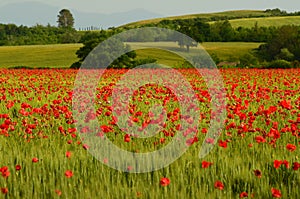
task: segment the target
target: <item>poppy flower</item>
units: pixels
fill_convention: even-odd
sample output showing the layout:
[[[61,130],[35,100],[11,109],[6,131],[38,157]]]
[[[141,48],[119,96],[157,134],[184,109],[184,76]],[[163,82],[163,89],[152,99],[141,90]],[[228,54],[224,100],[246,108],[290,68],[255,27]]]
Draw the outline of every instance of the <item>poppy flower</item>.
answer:
[[[63,193],[59,190],[55,190],[56,194],[59,196]]]
[[[0,173],[1,172],[3,177],[6,178],[8,178],[10,175],[10,173],[7,167],[5,167],[7,166],[3,167],[0,169]]]
[[[32,157],[32,162],[35,163],[36,163],[40,160],[38,158],[34,157],[33,159]]]
[[[207,138],[206,141],[206,143],[211,144],[213,144],[214,143],[214,139],[212,138]]]
[[[131,138],[130,140],[130,135],[129,134],[125,134],[124,138],[124,142],[130,142]]]
[[[8,188],[1,188],[1,192],[4,194],[7,194],[8,192]]]
[[[167,187],[170,183],[170,179],[168,178],[164,177],[160,179],[160,185],[165,187],[166,185]]]
[[[280,101],[279,104],[282,108],[284,108],[288,110],[292,109],[291,101],[287,100],[282,100],[284,101]]]
[[[262,136],[256,136],[255,139],[257,143],[265,143],[266,141],[266,139]]]
[[[21,170],[21,166],[20,165],[16,165],[15,167],[16,171],[17,171]]]
[[[274,166],[276,169],[280,167],[283,162],[279,160],[274,160]]]
[[[289,162],[287,160],[283,160],[282,164],[284,164],[286,168],[289,168]]]
[[[207,168],[213,164],[213,163],[205,161],[202,161],[202,168]]]
[[[227,142],[225,141],[219,140],[219,146],[225,148],[227,148]]]
[[[203,128],[201,131],[201,133],[205,134],[209,131],[205,128]]]
[[[292,152],[296,150],[296,146],[292,144],[287,144],[286,147],[286,149]]]
[[[255,171],[254,169],[254,175],[258,177],[259,178],[263,177],[262,176],[262,172],[260,170],[256,169]]]
[[[137,192],[136,195],[138,198],[142,196],[142,193],[141,192]]]
[[[293,165],[293,170],[298,170],[300,167],[300,163],[296,162],[294,162]]]
[[[106,158],[104,158],[103,161],[104,164],[107,164],[108,163],[108,159]]]
[[[71,157],[71,152],[70,151],[66,151],[66,157],[69,158]]]
[[[214,185],[215,188],[221,190],[225,189],[224,188],[224,184],[220,181],[216,181]]]
[[[198,142],[198,137],[194,137],[192,138],[191,138],[186,141],[186,145],[189,146],[190,146],[196,142]]]
[[[73,176],[73,172],[71,170],[67,170],[65,173],[65,175],[67,178],[71,178]]]
[[[246,192],[242,192],[239,196],[240,198],[244,198],[248,197],[248,193]]]
[[[277,198],[281,198],[281,194],[280,190],[273,188],[271,189],[272,195],[272,197]]]

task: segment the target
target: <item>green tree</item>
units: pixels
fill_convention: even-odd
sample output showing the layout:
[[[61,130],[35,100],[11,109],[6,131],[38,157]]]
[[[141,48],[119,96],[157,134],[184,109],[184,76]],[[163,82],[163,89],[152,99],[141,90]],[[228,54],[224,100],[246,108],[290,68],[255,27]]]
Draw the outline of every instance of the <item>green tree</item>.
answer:
[[[178,45],[182,48],[184,48],[185,45],[186,47],[187,52],[189,52],[190,47],[196,47],[198,44],[191,38],[193,35],[195,30],[193,29],[191,24],[187,22],[184,22],[178,27],[177,31],[178,31],[183,34],[179,34],[175,33],[175,39],[178,43]],[[190,37],[187,37],[188,36]]]
[[[118,33],[118,30],[110,30],[106,31],[102,30],[98,32],[92,31],[94,32],[88,32],[83,35],[80,42],[83,43],[83,47],[80,48],[76,53],[76,54],[79,59],[79,61],[72,64],[71,68],[79,68],[84,61],[87,66],[92,68],[97,67],[105,67],[110,62],[109,68],[132,68],[138,65],[152,63],[156,61],[155,59],[136,59],[136,51],[131,51],[129,46],[118,40],[114,39],[111,40],[110,45],[103,45],[100,47],[97,45],[102,42],[114,34]],[[112,59],[119,54],[126,51],[130,51],[128,53],[122,55],[115,60]],[[89,56],[87,60],[87,56]]]
[[[58,26],[58,27],[67,28],[73,28],[74,24],[74,20],[73,16],[70,11],[71,10],[66,9],[62,9],[59,13],[60,14],[56,17],[58,17],[58,22],[57,20]]]
[[[257,53],[261,59],[268,61],[270,61],[278,59],[283,59],[289,61],[296,60],[300,61],[300,28],[296,26],[287,25],[285,26],[280,27],[270,40],[270,41],[265,44],[260,45],[257,51]]]

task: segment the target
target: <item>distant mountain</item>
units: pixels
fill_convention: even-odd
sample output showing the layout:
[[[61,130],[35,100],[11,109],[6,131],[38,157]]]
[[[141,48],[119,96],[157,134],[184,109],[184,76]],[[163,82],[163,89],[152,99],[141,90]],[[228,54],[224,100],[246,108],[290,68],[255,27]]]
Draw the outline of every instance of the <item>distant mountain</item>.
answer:
[[[0,7],[0,23],[13,23],[18,25],[22,25],[31,26],[38,24],[47,25],[48,23],[52,25],[56,25],[57,17],[58,13],[63,8],[52,6],[46,4],[35,2],[25,2],[21,3],[11,3],[4,6]],[[137,9],[125,12],[113,13],[112,14],[94,13],[83,12],[75,10],[70,9],[70,10],[74,17],[75,21],[75,28],[77,29],[81,28],[81,29],[92,26],[106,29],[109,27],[116,27],[128,23],[136,21],[155,18],[163,16],[143,9]]]

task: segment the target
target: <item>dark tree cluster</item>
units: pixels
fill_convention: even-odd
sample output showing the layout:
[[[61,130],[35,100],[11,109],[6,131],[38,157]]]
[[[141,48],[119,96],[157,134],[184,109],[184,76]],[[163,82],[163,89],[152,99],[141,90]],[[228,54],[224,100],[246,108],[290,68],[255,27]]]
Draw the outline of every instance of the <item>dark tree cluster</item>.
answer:
[[[58,18],[58,27],[52,26],[49,24],[45,26],[37,24],[37,25],[31,27],[23,26],[24,25],[18,26],[14,24],[0,24],[0,46],[7,45],[34,45],[41,44],[39,45],[48,44],[73,43],[77,43],[80,38],[80,34],[73,28],[74,24],[74,19],[70,11],[66,9],[62,9],[59,13]]]

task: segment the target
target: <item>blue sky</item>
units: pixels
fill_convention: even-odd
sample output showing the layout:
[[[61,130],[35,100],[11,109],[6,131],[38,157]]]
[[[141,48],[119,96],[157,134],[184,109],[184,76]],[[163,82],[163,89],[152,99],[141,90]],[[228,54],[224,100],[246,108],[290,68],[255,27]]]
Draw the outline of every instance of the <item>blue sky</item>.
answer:
[[[108,13],[127,11],[139,8],[143,8],[153,12],[155,12],[165,16],[185,14],[196,13],[200,13],[220,11],[228,10],[245,9],[261,9],[274,8],[278,7],[284,10],[291,11],[300,11],[300,0],[47,0],[49,1],[41,0],[31,0],[61,7],[65,7],[71,9],[75,9],[81,11],[91,12]],[[0,6],[4,5],[8,3],[17,2],[25,2],[28,0],[1,0]]]

